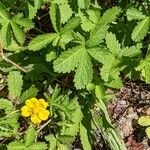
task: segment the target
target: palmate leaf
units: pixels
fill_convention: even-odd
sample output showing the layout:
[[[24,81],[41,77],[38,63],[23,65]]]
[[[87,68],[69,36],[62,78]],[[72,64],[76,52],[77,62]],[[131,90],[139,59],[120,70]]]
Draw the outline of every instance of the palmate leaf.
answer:
[[[111,23],[117,19],[117,17],[121,11],[122,10],[118,7],[116,6],[114,7],[113,7],[107,10],[106,11],[100,19],[101,20],[97,23],[100,25],[108,24]]]
[[[135,8],[131,8],[127,10],[126,14],[128,18],[129,21],[135,19],[140,20],[145,18],[147,16],[143,15],[143,13],[139,11]]]
[[[18,98],[16,97],[20,97],[23,83],[22,76],[20,73],[21,72],[15,71],[11,71],[7,77],[9,78],[7,80],[8,84],[9,96],[13,99]]]
[[[140,22],[137,24],[137,27],[136,25],[133,31],[131,36],[132,40],[135,40],[133,41],[138,42],[142,40],[142,38],[143,40],[146,35],[149,29],[150,25],[150,18],[149,17],[145,17],[145,19],[144,19]]]
[[[86,48],[82,54],[82,56],[80,60],[79,65],[76,71],[74,79],[75,85],[76,88],[79,89],[85,88],[85,87],[89,82],[90,84],[93,78],[93,71],[92,64],[90,58],[90,57],[87,52],[86,50]]]
[[[85,88],[86,85],[91,82],[93,75],[92,64],[89,56],[87,51],[84,46],[77,46],[64,52],[54,61],[54,69],[55,71],[60,73],[60,72],[64,73],[69,72],[76,69],[77,68],[74,80],[76,88],[79,89]]]
[[[39,50],[44,47],[48,44],[52,42],[52,41],[58,37],[59,36],[55,33],[49,33],[41,35],[40,35],[31,40],[31,41],[28,46],[29,50],[31,50],[35,51]]]

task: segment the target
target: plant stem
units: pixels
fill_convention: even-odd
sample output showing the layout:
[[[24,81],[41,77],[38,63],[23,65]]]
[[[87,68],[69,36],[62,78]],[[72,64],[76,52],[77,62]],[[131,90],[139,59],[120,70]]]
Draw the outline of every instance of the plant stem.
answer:
[[[39,128],[38,133],[44,128],[51,122],[52,118],[50,119]]]
[[[3,52],[2,42],[0,40],[0,55],[2,59],[11,64],[21,71],[25,73],[27,73],[27,70],[23,68],[11,60],[6,57]]]

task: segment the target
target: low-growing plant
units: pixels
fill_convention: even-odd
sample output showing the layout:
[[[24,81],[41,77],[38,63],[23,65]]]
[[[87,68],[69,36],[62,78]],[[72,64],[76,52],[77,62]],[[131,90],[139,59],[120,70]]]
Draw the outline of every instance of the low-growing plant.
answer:
[[[3,79],[2,86],[0,93],[0,139],[1,141],[0,148],[11,150],[67,150],[72,149],[73,143],[77,138],[80,142],[80,148],[86,150],[92,150],[96,144],[96,138],[93,131],[98,131],[98,134],[102,134],[106,144],[113,150],[127,150],[124,143],[119,133],[112,123],[107,108],[107,102],[112,99],[115,95],[105,92],[108,88],[119,89],[123,86],[123,78],[136,79],[140,79],[150,84],[150,56],[149,32],[150,24],[150,6],[148,0],[143,0],[141,3],[133,0],[132,2],[117,0],[116,4],[110,1],[84,0],[24,0],[11,0],[9,1],[1,0],[0,5],[0,68]],[[149,127],[146,130],[149,137]]]

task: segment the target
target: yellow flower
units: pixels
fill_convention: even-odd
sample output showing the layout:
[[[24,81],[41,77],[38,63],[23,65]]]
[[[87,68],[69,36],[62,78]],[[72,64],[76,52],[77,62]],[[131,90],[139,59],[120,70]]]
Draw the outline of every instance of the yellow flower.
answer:
[[[48,119],[49,113],[49,111],[47,110],[43,110],[45,109],[41,110],[38,112],[38,117],[42,120],[44,121]]]
[[[39,105],[45,109],[46,109],[48,105],[47,101],[46,103],[44,99],[39,99],[38,102],[39,100]]]
[[[25,101],[27,102],[25,104],[30,108],[35,108],[38,103],[38,100],[36,98],[32,98]]]
[[[37,124],[41,123],[41,121],[38,117],[37,115],[33,114],[31,117],[31,121],[35,124]]]
[[[35,98],[33,98],[26,100],[25,105],[25,107],[24,105],[21,109],[21,115],[24,117],[30,117],[31,121],[35,124],[38,124],[42,122],[40,121],[44,121],[47,120],[49,115],[49,111],[47,110],[46,109],[48,105],[47,101],[46,103],[44,99],[39,99],[39,100]]]
[[[30,116],[32,112],[30,108],[26,106],[23,106],[21,109],[22,113],[21,111],[22,116],[27,117],[29,117]]]

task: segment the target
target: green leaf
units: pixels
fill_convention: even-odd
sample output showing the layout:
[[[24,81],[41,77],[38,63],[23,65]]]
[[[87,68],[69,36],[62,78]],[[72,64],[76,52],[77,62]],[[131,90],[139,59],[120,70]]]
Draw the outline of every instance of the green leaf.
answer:
[[[123,87],[123,85],[122,81],[119,77],[114,79],[110,82],[108,83],[103,84],[105,85],[112,88],[119,89],[122,87]]]
[[[56,33],[52,33],[48,34],[49,33],[41,35],[40,35],[31,40],[31,41],[28,46],[29,50],[31,50],[35,51],[39,50],[44,47],[48,44],[52,42],[55,38],[57,38],[58,35]]]
[[[87,130],[83,124],[81,122],[80,125],[80,138],[82,146],[84,150],[92,150],[89,140],[89,139],[88,135]]]
[[[98,46],[100,47],[95,47],[89,48],[87,49],[89,54],[92,56],[90,57],[94,57],[93,58],[101,63],[105,63],[108,55],[108,53],[106,49],[107,48],[102,47]]]
[[[50,11],[49,12],[52,24],[55,31],[58,32],[60,31],[60,12],[57,4],[53,4],[53,2],[50,7]]]
[[[138,120],[138,124],[140,124],[142,126],[150,126],[150,117],[148,116],[141,116]]]
[[[28,2],[29,16],[30,19],[33,19],[35,17],[38,10],[39,8],[40,10],[41,5],[43,0],[34,0],[33,4],[34,2],[34,5],[33,5]]]
[[[31,87],[22,93],[21,98],[20,96],[21,102],[23,102],[28,99],[34,97],[36,97],[38,93],[38,89],[33,86]]]
[[[21,28],[16,24],[13,22],[11,22],[12,29],[16,39],[20,44],[23,44],[25,40],[25,35]]]
[[[65,4],[59,5],[60,15],[61,19],[60,17],[61,21],[62,25],[63,24],[67,22],[71,17],[73,13],[73,12],[69,4],[67,3],[63,3]]]
[[[110,32],[110,34],[109,32],[106,36],[106,41],[107,47],[108,47],[110,52],[115,56],[117,56],[119,53],[121,49],[121,47],[116,38],[115,34],[114,34]]]
[[[81,57],[83,50],[84,52],[84,48],[81,46],[77,46],[75,47],[71,48],[73,49],[69,49],[61,54],[54,62],[54,69],[55,71],[60,73],[60,72],[64,73],[69,72],[73,70],[78,66],[79,62],[80,61],[82,56]]]
[[[34,23],[32,22],[33,21],[28,18],[23,18],[23,14],[21,13],[17,14],[17,15],[12,17],[12,21],[21,26],[22,27],[24,27],[28,30],[34,28]]]
[[[43,142],[39,142],[32,144],[33,145],[29,147],[25,150],[47,150],[47,144]]]
[[[57,150],[70,150],[67,145],[63,145],[65,144],[58,143],[57,148]]]
[[[64,144],[68,144],[67,143],[69,144],[73,142],[74,139],[75,138],[69,135],[61,135],[58,137],[58,141]]]
[[[28,128],[26,135],[25,134],[25,139],[26,147],[30,147],[35,141],[36,137],[38,133],[31,124]]]
[[[73,17],[73,18],[69,20],[65,26],[63,28],[61,32],[65,33],[66,32],[70,30],[72,30],[79,26],[81,19],[78,17]]]
[[[149,17],[146,17],[146,18],[142,20],[142,21],[137,24],[137,25],[134,29],[131,36],[132,38],[132,40],[135,40],[133,41],[138,42],[142,40],[143,38],[144,40],[144,38],[148,32],[150,25],[150,21]]]
[[[107,10],[106,11],[100,19],[99,23],[98,24],[102,25],[106,24],[111,23],[116,20],[117,17],[121,11],[122,10],[118,7],[116,6],[114,7],[113,7]]]
[[[96,86],[95,89],[95,94],[98,100],[97,105],[98,103],[99,108],[101,109],[104,114],[107,121],[107,122],[111,124],[111,120],[110,120],[106,105],[104,102],[104,97],[105,95],[104,90],[102,86]]]
[[[100,9],[95,8],[91,8],[87,10],[87,14],[89,15],[89,20],[90,20],[95,24],[97,24],[100,18]]]
[[[143,48],[138,44],[139,45],[128,47],[126,47],[122,48],[119,54],[119,58],[120,56],[129,57],[133,57],[139,55],[141,55],[141,50],[139,49]]]
[[[59,42],[59,46],[61,46],[64,50],[67,43],[68,44],[72,39],[73,41],[73,37],[71,32],[69,31],[67,32],[66,32],[60,36]]]
[[[0,109],[11,110],[13,109],[13,105],[11,101],[3,98],[1,98],[0,101]]]
[[[108,28],[109,27],[105,25],[100,27],[98,26],[100,25],[96,26],[90,33],[90,36],[87,42],[86,43],[87,46],[90,47],[96,46],[100,44],[105,37],[107,33]]]
[[[150,140],[150,127],[149,127],[147,128],[146,128],[145,132],[146,130],[146,134]]]
[[[52,51],[46,54],[46,60],[47,62],[51,62],[53,60],[57,57],[57,55],[55,51]]]
[[[118,66],[119,62],[116,58],[111,55],[107,55],[107,59],[104,63],[101,69],[101,73],[100,73],[102,78],[105,82],[109,82],[114,79],[118,78],[119,74],[119,72],[120,68]],[[107,61],[108,60],[110,61]]]
[[[7,149],[10,150],[25,150],[25,148],[26,148],[24,143],[17,141],[13,141],[15,142],[12,142],[7,145]]]
[[[3,7],[5,6],[0,2],[0,17],[4,19],[5,20],[9,20],[9,16],[6,10],[7,9]]]
[[[1,29],[1,37],[3,46],[6,47],[10,45],[11,43],[11,34],[10,23],[8,22],[3,22],[3,25]]]
[[[148,55],[145,59],[141,61],[139,65],[136,69],[136,70],[141,71],[141,74],[142,78],[147,82],[145,83],[150,83],[150,75],[149,77],[150,71],[150,56]]]
[[[139,19],[144,19],[146,16],[142,14],[143,13],[139,11],[135,8],[131,8],[129,9],[128,9],[126,14],[128,18],[129,22],[130,21],[134,19],[141,20]]]
[[[57,140],[54,136],[54,135],[51,134],[45,137],[46,141],[50,142],[49,143],[49,150],[56,150],[57,144]]]
[[[84,9],[88,8],[88,7],[90,3],[90,1],[88,0],[84,0],[80,1],[82,0],[77,0],[78,2],[78,6],[80,9]]]
[[[84,31],[89,32],[94,26],[95,28],[95,24],[81,11],[79,11],[78,15],[80,16],[81,20],[81,26]]]
[[[90,58],[90,57],[87,52],[86,49],[83,49],[81,55],[80,53],[81,57],[79,63],[79,65],[76,71],[74,79],[75,85],[76,88],[79,89],[85,88],[86,85],[90,83],[91,83],[91,82],[93,78],[93,71],[92,64]]]
[[[21,76],[20,72],[16,71],[11,71],[7,77],[9,78],[7,80],[8,84],[9,96],[13,99],[18,98],[16,97],[20,97],[23,84],[22,75]]]

